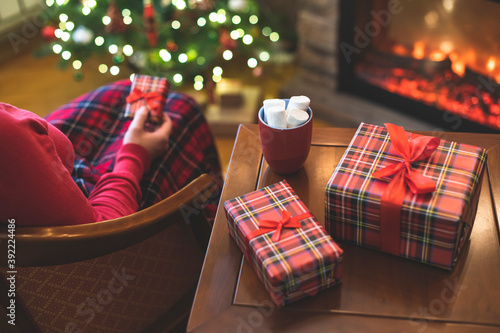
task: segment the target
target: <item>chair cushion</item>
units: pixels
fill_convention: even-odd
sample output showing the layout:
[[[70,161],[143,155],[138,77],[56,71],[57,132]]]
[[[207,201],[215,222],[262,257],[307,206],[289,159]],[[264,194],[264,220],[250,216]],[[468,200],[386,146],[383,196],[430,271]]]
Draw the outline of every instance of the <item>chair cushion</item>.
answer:
[[[185,225],[175,224],[147,240],[123,250],[101,257],[81,262],[58,266],[27,268],[19,267],[16,277],[16,303],[24,305],[29,311],[29,315],[40,328],[42,332],[78,332],[112,332],[121,333],[142,331],[166,312],[186,293],[196,286],[200,272],[204,254],[195,244]]]

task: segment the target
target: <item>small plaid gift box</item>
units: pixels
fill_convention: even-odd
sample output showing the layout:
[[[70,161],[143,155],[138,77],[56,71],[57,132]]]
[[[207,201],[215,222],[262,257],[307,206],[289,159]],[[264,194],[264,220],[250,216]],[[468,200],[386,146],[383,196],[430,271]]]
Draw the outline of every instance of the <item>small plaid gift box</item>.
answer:
[[[138,109],[144,106],[149,110],[149,121],[154,124],[160,124],[163,120],[163,111],[169,90],[169,83],[166,78],[135,74],[132,82],[131,91],[126,100],[127,102],[125,113],[125,117],[133,118]]]
[[[277,306],[281,306],[305,297],[317,294],[319,291],[339,283],[342,273],[342,256],[343,252],[327,233],[285,180],[261,189],[227,201],[224,205],[229,227],[229,232],[261,280]]]
[[[362,123],[326,185],[326,230],[337,240],[342,240],[447,269],[452,269],[462,248],[468,239],[474,222],[486,157],[486,150],[474,146],[441,140],[437,138],[406,133],[402,127],[389,124],[383,127]]]

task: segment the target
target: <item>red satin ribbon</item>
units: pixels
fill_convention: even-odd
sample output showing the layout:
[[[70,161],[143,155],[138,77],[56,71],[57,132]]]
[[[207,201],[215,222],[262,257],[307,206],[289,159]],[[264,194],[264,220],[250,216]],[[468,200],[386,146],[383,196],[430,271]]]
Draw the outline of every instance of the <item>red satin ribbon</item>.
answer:
[[[286,210],[283,210],[281,219],[277,221],[275,220],[263,220],[259,221],[259,229],[253,231],[248,234],[246,238],[248,244],[251,239],[258,236],[269,232],[274,230],[275,231],[271,239],[275,242],[279,241],[281,234],[283,228],[301,228],[302,226],[300,222],[302,220],[313,216],[310,212],[291,217],[291,213]]]
[[[439,144],[440,140],[435,137],[425,136],[411,137],[409,141],[403,128],[392,124],[386,123],[385,125],[388,131],[392,147],[405,160],[388,166],[377,171],[372,174],[375,178],[380,179],[386,177],[393,177],[383,194],[381,201],[380,216],[381,220],[380,225],[380,250],[398,255],[400,254],[400,232],[401,210],[406,191],[407,186],[412,193],[419,194],[429,193],[435,191],[435,184],[433,180],[412,169],[411,163],[427,159],[435,150]]]
[[[162,96],[156,91],[149,92],[145,93],[141,90],[138,88],[134,88],[131,93],[127,96],[126,101],[128,103],[133,103],[141,99],[145,100],[150,109],[154,111],[156,106],[159,104],[157,103],[162,101]]]

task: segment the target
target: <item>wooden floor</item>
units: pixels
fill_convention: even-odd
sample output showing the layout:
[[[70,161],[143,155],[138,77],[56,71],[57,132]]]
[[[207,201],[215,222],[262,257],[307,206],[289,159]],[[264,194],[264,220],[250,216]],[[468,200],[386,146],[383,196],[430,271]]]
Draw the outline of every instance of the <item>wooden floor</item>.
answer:
[[[0,65],[0,102],[8,103],[33,112],[41,116],[45,116],[61,105],[85,93],[102,85],[121,79],[129,78],[129,73],[123,73],[116,76],[104,75],[95,70],[85,70],[83,80],[75,81],[73,69],[59,70],[57,67],[58,57],[34,58],[31,53],[25,53]],[[262,76],[256,77],[247,74],[243,77],[238,69],[225,75],[247,81],[252,84],[262,85],[263,98],[276,98],[281,85],[293,76],[295,72],[295,66],[288,64],[266,67]],[[234,141],[234,136],[225,136],[215,135],[216,143],[219,153],[224,175],[228,166]],[[94,59],[84,65],[90,68],[97,68],[98,60]],[[316,121],[314,126],[324,126],[322,122]]]

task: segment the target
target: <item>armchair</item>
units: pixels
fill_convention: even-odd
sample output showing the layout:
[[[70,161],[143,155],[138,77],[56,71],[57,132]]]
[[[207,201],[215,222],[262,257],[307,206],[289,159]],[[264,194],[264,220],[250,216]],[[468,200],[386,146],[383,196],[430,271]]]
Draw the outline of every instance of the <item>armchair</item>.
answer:
[[[43,227],[15,227],[15,270],[6,267],[8,231],[7,226],[0,227],[0,243],[2,247],[2,266],[0,280],[0,297],[4,319],[0,323],[7,329],[20,332],[170,332],[183,329],[189,314],[211,229],[203,214],[202,206],[208,198],[219,195],[216,183],[205,173],[168,198],[146,209],[125,217],[86,225]],[[12,288],[12,275],[15,280],[15,326],[7,324],[9,309],[8,291]]]

